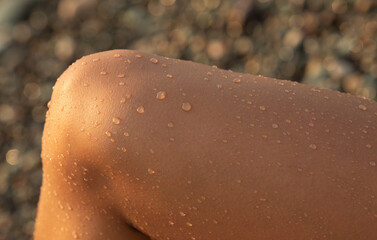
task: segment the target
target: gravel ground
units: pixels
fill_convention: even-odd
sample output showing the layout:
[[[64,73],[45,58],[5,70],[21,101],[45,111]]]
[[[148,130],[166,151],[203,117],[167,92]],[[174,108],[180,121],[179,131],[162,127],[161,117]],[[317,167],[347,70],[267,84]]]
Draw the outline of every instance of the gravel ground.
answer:
[[[0,0],[0,239],[30,239],[33,231],[42,172],[40,158],[41,135],[48,102],[56,79],[74,60],[84,55],[109,49],[122,48],[136,49],[169,57],[191,60],[236,71],[292,80],[376,99],[377,81],[377,2],[373,0],[239,0],[194,0],[186,1],[164,0],[54,0]]]

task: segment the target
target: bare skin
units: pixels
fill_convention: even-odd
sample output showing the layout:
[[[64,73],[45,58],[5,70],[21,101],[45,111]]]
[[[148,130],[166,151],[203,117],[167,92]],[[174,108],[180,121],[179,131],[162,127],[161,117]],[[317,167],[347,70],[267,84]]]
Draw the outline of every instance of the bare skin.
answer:
[[[220,239],[289,240],[294,239],[377,240],[377,102],[332,91],[295,83],[227,71],[195,63],[165,58],[128,50],[114,50],[84,57],[72,65],[57,81],[47,116],[43,139],[43,179],[34,240],[55,239]]]

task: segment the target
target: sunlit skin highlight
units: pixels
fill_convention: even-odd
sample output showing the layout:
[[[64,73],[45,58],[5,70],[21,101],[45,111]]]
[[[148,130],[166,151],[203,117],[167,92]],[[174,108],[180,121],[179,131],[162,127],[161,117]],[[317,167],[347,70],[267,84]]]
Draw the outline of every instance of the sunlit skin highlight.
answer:
[[[35,240],[96,239],[217,239],[290,240],[294,239],[377,240],[377,102],[307,85],[228,71],[196,63],[166,58],[130,50],[113,50],[83,57],[67,69],[56,83],[47,115],[42,144],[43,179],[36,223]]]

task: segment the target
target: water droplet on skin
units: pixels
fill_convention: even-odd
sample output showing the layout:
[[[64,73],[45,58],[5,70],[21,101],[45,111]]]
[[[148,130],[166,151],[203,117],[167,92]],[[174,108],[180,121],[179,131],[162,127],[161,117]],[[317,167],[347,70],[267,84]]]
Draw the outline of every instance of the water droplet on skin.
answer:
[[[96,62],[100,61],[100,59],[99,58],[95,58],[91,61]]]
[[[279,127],[278,124],[274,123],[273,125],[272,123],[272,128],[277,129]]]
[[[171,79],[172,78],[174,77],[170,74],[167,74],[166,77]]]
[[[370,144],[366,144],[366,147],[370,149],[372,148],[372,145]]]
[[[151,58],[150,61],[155,64],[157,64],[159,61],[155,58]]]
[[[72,233],[73,238],[76,239],[78,238],[78,236],[76,232],[74,230]]]
[[[101,75],[107,75],[108,73],[104,71],[100,72]]]
[[[184,217],[185,216],[187,215],[183,212],[179,212],[180,215]]]
[[[109,137],[113,136],[112,135],[112,133],[108,131],[106,131],[105,134]]]
[[[118,74],[117,77],[120,78],[124,78],[125,76],[125,74]]]
[[[214,74],[211,72],[207,72],[207,73],[208,76],[212,76]]]
[[[314,127],[314,123],[310,123],[308,124],[310,127]]]
[[[114,124],[119,125],[121,122],[120,118],[116,117],[115,116],[112,120]]]
[[[127,137],[131,135],[127,132],[125,132],[124,135],[125,136]]]
[[[192,108],[191,104],[187,102],[186,102],[182,104],[182,110],[187,112],[191,110]]]
[[[218,89],[222,89],[224,87],[220,84],[218,84],[217,87]]]
[[[168,66],[166,64],[162,64],[162,67],[166,68]]]
[[[155,172],[155,171],[149,168],[148,169],[148,173],[150,174],[154,174]]]
[[[137,109],[137,112],[141,114],[143,114],[145,112],[145,108],[143,106],[139,106]]]
[[[168,221],[169,225],[173,226],[174,224],[174,222],[170,221]]]
[[[265,198],[260,198],[259,200],[263,202],[266,202],[268,200]]]
[[[122,152],[127,152],[127,149],[124,147],[121,148]]]
[[[119,82],[119,86],[124,86],[125,84],[125,82]]]
[[[190,227],[194,226],[193,225],[192,223],[188,222],[185,224]]]
[[[360,105],[357,107],[361,110],[366,111],[367,109],[368,108],[364,105]]]
[[[233,82],[236,83],[240,83],[241,81],[241,79],[234,79]]]
[[[142,58],[142,56],[138,54],[137,55],[136,53],[135,58]]]
[[[85,87],[88,87],[88,83],[84,82],[86,83],[83,83],[84,88]]]
[[[81,65],[87,65],[87,62],[82,62]]]
[[[266,107],[265,106],[261,106],[258,108],[262,111],[265,111],[266,109]]]
[[[127,99],[126,98],[122,98],[120,101],[121,105],[122,104],[126,103]]]
[[[168,125],[169,128],[171,128],[175,125],[174,124],[173,122],[169,122]]]
[[[376,162],[372,161],[368,163],[371,165],[369,166],[375,167],[376,166]]]
[[[119,54],[114,54],[114,58],[120,58],[122,56]]]
[[[166,92],[165,91],[161,91],[157,93],[156,98],[160,100],[162,100],[166,98]]]
[[[175,140],[175,138],[171,137],[169,139],[170,142],[174,142]]]
[[[313,150],[316,150],[317,148],[318,147],[314,144],[310,144],[309,147],[310,148]]]

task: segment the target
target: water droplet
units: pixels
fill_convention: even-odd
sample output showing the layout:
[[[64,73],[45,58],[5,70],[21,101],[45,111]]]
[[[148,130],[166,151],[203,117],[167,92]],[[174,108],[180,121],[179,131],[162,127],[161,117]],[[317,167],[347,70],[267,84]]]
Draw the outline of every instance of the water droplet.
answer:
[[[208,76],[212,76],[214,74],[211,72],[207,72],[207,73]]]
[[[88,87],[89,86],[87,82],[83,83],[84,88],[85,87]]]
[[[131,135],[127,132],[125,132],[124,135],[125,136],[127,137]]]
[[[169,139],[170,142],[174,142],[175,140],[175,138],[171,137]]]
[[[162,67],[166,68],[168,66],[166,64],[162,64]]]
[[[120,58],[122,56],[119,54],[114,54],[114,58]]]
[[[136,54],[135,57],[138,58],[142,58],[142,56],[138,54]]]
[[[57,202],[60,209],[64,209],[64,208],[61,202],[59,201]]]
[[[316,150],[317,148],[318,147],[314,144],[310,144],[309,147],[310,148],[313,150]]]
[[[188,222],[185,224],[190,227],[194,226],[193,225],[192,223]]]
[[[112,135],[112,133],[108,131],[106,131],[105,134],[109,137],[113,136]]]
[[[99,58],[95,58],[91,61],[96,62],[100,61],[100,59]]]
[[[224,87],[220,84],[218,84],[217,87],[218,89],[222,89]]]
[[[278,124],[274,123],[273,125],[272,123],[272,128],[277,129],[279,127]]]
[[[310,123],[308,124],[310,127],[314,127],[314,123]]]
[[[372,145],[370,144],[366,144],[366,147],[370,149],[372,148]]]
[[[191,110],[192,108],[191,104],[187,102],[186,102],[182,104],[182,110],[187,112]]]
[[[150,61],[155,64],[157,64],[159,61],[155,58],[151,58]]]
[[[170,221],[167,222],[172,226],[174,225],[174,222]]]
[[[372,161],[369,162],[370,166],[375,167],[376,166],[376,162]]]
[[[169,128],[171,128],[175,125],[174,124],[173,122],[169,122],[168,125]]]
[[[76,232],[74,230],[72,233],[73,238],[76,239],[78,238],[78,236]]]
[[[104,71],[100,72],[101,75],[107,75],[108,73]]]
[[[148,169],[148,173],[150,174],[154,174],[155,172],[155,171],[149,168]]]
[[[260,198],[259,200],[263,202],[266,202],[268,200],[265,198]]]
[[[165,91],[161,91],[157,93],[156,98],[160,100],[162,100],[166,98],[166,92]]]
[[[132,95],[131,94],[127,94],[125,95],[127,99],[130,99]]]
[[[125,84],[125,82],[119,82],[119,86],[124,86]]]
[[[236,83],[240,83],[241,81],[241,79],[234,79],[233,82]]]
[[[127,149],[124,147],[123,147],[120,149],[124,152],[127,152]]]
[[[82,62],[81,65],[87,65],[87,62]]]
[[[174,77],[170,74],[167,74],[166,77],[171,79],[172,78]]]
[[[143,106],[139,106],[137,109],[137,112],[141,114],[143,114],[145,112],[145,108]]]
[[[180,210],[179,214],[184,217],[185,216],[187,215],[183,212],[181,211]]]
[[[125,76],[125,74],[118,74],[117,77],[120,78],[124,78]]]
[[[367,109],[368,108],[364,105],[360,105],[357,107],[361,110],[366,111]]]
[[[262,111],[265,111],[266,109],[266,107],[265,106],[261,106],[258,108]]]
[[[120,101],[121,105],[122,104],[126,103],[127,99],[126,98],[122,98]]]
[[[112,120],[114,124],[119,125],[121,122],[120,118],[116,117],[115,116]]]

